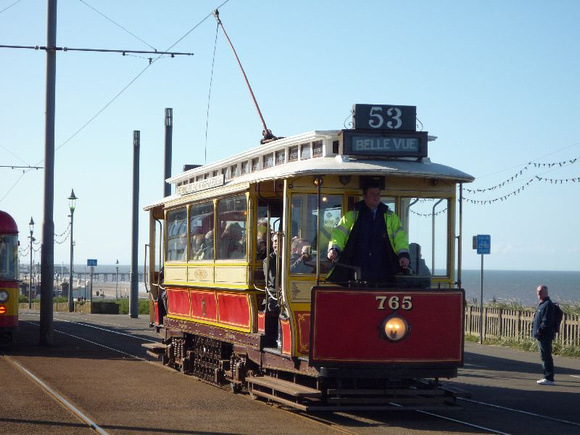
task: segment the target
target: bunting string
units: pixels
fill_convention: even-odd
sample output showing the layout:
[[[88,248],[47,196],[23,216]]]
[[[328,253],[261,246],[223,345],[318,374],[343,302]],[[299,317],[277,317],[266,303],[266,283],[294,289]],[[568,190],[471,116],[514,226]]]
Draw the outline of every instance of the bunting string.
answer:
[[[538,163],[530,162],[518,172],[502,182],[493,186],[481,189],[474,189],[464,188],[465,191],[470,194],[479,194],[499,189],[504,187],[507,185],[516,181],[523,176],[524,172],[529,170],[531,166],[536,169],[548,169],[561,168],[565,166],[574,164],[578,161],[578,157],[570,160],[550,163]],[[578,182],[578,176],[577,178],[565,179],[551,179],[553,184],[572,182]]]

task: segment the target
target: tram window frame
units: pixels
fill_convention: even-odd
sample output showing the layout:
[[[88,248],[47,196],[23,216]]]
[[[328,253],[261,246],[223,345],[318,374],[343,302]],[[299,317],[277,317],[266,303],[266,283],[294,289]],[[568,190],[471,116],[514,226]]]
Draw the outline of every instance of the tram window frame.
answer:
[[[216,207],[217,223],[216,228],[219,232],[219,236],[216,238],[215,251],[215,256],[216,260],[224,260],[245,262],[247,258],[247,240],[248,234],[247,214],[248,200],[246,194],[233,196],[219,199]],[[239,248],[233,243],[231,239],[227,240],[230,234],[237,236],[239,231]],[[228,246],[223,245],[227,242]]]
[[[317,247],[317,194],[297,193],[291,196],[290,234],[289,253],[290,265],[289,270],[291,275],[312,275],[316,273],[316,258],[319,246],[321,254],[321,274],[330,271],[330,264],[326,264],[327,260],[326,255],[332,231],[338,224],[343,213],[344,194],[326,194],[322,196],[321,207],[323,214],[323,219],[321,223],[321,230],[326,236],[323,241],[322,235]],[[309,257],[306,263],[300,260],[303,254]],[[324,206],[332,203],[332,207]]]
[[[277,198],[273,199],[261,200],[258,201],[256,216],[256,234],[254,234],[256,242],[256,252],[255,256],[256,260],[260,262],[258,266],[262,266],[262,263],[269,253],[267,250],[268,244],[271,249],[271,240],[269,245],[268,242],[268,234],[273,235],[276,231],[281,231],[282,225],[282,214],[283,204],[281,200]],[[270,207],[270,220],[268,223],[268,207]]]
[[[165,262],[185,262],[187,258],[188,244],[188,212],[186,207],[180,207],[167,211],[166,220],[166,243]],[[182,215],[181,219],[173,219],[173,217],[178,215]]]
[[[0,279],[7,280],[14,280],[18,278],[18,235],[0,235]]]
[[[214,222],[215,210],[213,201],[200,203],[192,204],[190,208],[190,216],[189,220],[190,224],[190,238],[189,260],[198,261],[213,261],[214,257]],[[199,222],[202,225],[194,225]],[[199,226],[199,230],[195,229]],[[201,235],[203,238],[197,237]]]
[[[450,211],[450,203],[453,198],[445,197],[424,197],[413,196],[400,198],[402,211],[400,217],[409,238],[409,245],[416,243],[417,247],[410,246],[411,256],[411,268],[417,273],[423,275],[427,274],[435,277],[448,277],[450,273],[450,252],[452,248],[453,230],[453,217]],[[421,222],[421,219],[429,219],[429,223]],[[435,245],[432,244],[435,237]],[[432,207],[437,207],[436,211]],[[420,255],[415,252],[419,251]],[[443,201],[444,205],[440,205]]]

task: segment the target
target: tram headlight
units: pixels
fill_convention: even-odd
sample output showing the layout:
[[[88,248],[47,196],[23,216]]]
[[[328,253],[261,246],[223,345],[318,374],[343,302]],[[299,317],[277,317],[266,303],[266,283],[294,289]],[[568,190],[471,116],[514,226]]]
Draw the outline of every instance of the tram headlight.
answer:
[[[8,301],[9,297],[9,293],[5,290],[0,290],[0,303],[4,303]]]
[[[401,340],[407,336],[410,331],[410,328],[406,320],[397,314],[396,313],[384,319],[379,329],[379,334],[381,338],[393,342],[397,342]]]

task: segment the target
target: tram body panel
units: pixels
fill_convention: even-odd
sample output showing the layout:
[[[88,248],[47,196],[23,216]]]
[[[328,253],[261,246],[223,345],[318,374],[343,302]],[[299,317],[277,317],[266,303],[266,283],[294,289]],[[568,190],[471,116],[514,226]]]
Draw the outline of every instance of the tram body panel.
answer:
[[[0,342],[9,342],[13,339],[13,334],[18,328],[19,279],[18,262],[18,230],[15,220],[7,213],[0,210]]]
[[[382,290],[331,288],[318,287],[313,290],[312,328],[310,360],[312,364],[393,363],[463,363],[463,316],[464,294],[462,290]]]
[[[18,327],[18,302],[19,288],[18,283],[12,282],[0,281],[0,334],[2,330],[7,331],[15,329]]]

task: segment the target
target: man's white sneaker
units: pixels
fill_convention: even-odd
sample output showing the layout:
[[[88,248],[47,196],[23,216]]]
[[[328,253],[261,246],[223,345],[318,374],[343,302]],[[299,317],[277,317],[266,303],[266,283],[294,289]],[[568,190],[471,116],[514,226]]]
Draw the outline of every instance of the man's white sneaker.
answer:
[[[549,385],[551,386],[556,384],[554,383],[556,382],[545,379],[542,379],[537,381],[537,384],[542,385]]]

